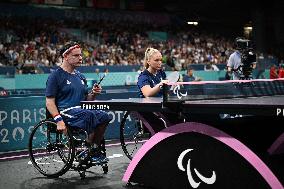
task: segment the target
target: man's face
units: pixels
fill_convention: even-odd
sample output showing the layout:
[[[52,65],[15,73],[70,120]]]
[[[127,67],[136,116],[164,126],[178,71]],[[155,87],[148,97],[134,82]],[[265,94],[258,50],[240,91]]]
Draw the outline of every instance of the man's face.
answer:
[[[191,76],[193,75],[193,70],[188,70],[188,75]]]
[[[67,63],[75,67],[80,66],[78,65],[82,64],[82,55],[81,48],[76,48],[74,49],[69,53],[65,56]]]

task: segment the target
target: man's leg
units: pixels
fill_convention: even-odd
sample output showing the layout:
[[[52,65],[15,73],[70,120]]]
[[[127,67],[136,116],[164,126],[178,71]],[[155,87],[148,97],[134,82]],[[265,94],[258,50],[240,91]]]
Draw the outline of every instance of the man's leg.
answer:
[[[101,142],[103,139],[106,128],[109,123],[110,122],[105,122],[107,123],[102,123],[102,124],[97,126],[91,134],[89,134],[89,140],[88,142],[92,144],[97,144],[95,145],[100,146]]]
[[[89,134],[89,137],[87,142],[92,145],[91,148],[90,154],[92,158],[91,158],[93,162],[98,163],[106,163],[108,162],[108,158],[106,156],[104,146],[102,149],[101,143],[104,137],[104,135],[106,128],[109,123],[109,121],[106,122],[101,124],[97,126],[91,134]]]

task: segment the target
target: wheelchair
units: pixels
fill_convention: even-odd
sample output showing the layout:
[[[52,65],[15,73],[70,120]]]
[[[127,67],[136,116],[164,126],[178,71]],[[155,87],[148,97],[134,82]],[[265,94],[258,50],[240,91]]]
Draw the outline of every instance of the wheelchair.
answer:
[[[143,122],[140,118],[139,114],[140,113],[127,111],[124,115],[121,121],[120,126],[120,141],[122,149],[125,155],[131,160],[138,150],[151,136],[149,132],[145,127]]]
[[[152,135],[161,130],[171,125],[171,124],[161,113],[157,112],[150,112],[150,114],[146,115],[145,116],[145,112],[127,111],[124,115],[121,121],[120,126],[120,141],[122,149],[125,155],[131,160],[139,149]],[[146,128],[151,128],[153,129],[152,133]],[[150,119],[144,119],[149,116],[151,115]],[[154,124],[150,124],[150,121],[154,121]],[[159,123],[156,122],[158,121]]]
[[[132,160],[134,156],[142,145],[149,140],[151,136],[165,128],[177,124],[169,120],[167,116],[173,116],[171,115],[163,114],[159,112],[150,112],[150,114],[145,114],[145,112],[127,111],[124,115],[121,121],[120,126],[120,141],[122,149],[125,155],[131,160]],[[188,118],[184,115],[180,115],[176,114],[180,118],[178,119],[179,123],[185,122]],[[146,128],[150,128],[149,127],[153,129],[152,133]],[[151,115],[153,117],[148,117]]]
[[[101,166],[104,174],[108,174],[108,166],[107,162],[102,162],[100,163],[92,161],[91,154],[92,147],[86,140],[88,136],[87,132],[79,128],[75,128],[67,125],[67,133],[65,134],[56,130],[57,126],[53,119],[46,119],[41,121],[35,126],[30,135],[28,147],[30,159],[33,165],[39,172],[45,176],[52,178],[56,178],[63,175],[70,169],[77,171],[80,175],[81,179],[84,179],[86,170],[93,166]],[[105,141],[103,140],[99,148],[102,154],[106,156]]]

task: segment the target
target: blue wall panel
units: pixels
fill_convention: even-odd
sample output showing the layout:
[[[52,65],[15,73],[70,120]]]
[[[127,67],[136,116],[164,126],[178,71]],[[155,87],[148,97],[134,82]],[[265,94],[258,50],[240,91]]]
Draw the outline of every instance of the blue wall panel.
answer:
[[[3,152],[22,150],[27,149],[29,136],[34,125],[41,120],[45,119],[45,96],[31,96],[29,97],[14,97],[0,98],[0,153]],[[109,111],[108,113],[112,119],[106,131],[105,138],[108,139],[119,139],[119,124],[125,112],[121,111]],[[126,92],[118,94],[118,93],[101,94],[100,99],[123,98],[136,97],[136,92]]]

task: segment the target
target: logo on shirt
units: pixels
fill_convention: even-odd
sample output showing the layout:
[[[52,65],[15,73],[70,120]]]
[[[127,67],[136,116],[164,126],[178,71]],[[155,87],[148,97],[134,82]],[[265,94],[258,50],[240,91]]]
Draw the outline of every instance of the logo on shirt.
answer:
[[[67,81],[67,85],[70,85],[71,83],[68,79]]]

